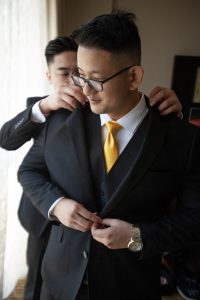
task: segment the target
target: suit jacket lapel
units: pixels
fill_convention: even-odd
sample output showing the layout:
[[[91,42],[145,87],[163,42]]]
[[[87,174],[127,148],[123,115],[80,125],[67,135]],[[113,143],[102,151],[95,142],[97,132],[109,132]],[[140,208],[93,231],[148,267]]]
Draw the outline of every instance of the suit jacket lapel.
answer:
[[[120,156],[117,163],[113,168],[113,169],[107,177],[105,183],[107,194],[109,200],[101,212],[101,216],[103,217],[108,214],[110,210],[119,203],[120,200],[125,197],[128,192],[130,188],[132,188],[145,173],[148,169],[159,152],[164,140],[166,128],[161,121],[160,116],[156,110],[150,107],[149,112],[133,137],[122,154]]]
[[[93,176],[96,186],[98,185],[105,176],[105,169],[104,156],[102,146],[102,140],[101,127],[100,116],[91,112],[90,110],[87,110],[85,115],[86,127],[87,134],[88,140],[88,146],[91,164]]]
[[[91,168],[89,157],[89,153],[88,149],[86,132],[85,127],[85,123],[83,117],[83,110],[86,108],[78,107],[75,112],[72,113],[68,119],[66,124],[72,143],[74,151],[75,159],[77,160],[80,171],[82,174],[82,182],[88,195],[88,199],[92,200],[93,206],[93,208],[96,207],[95,203],[93,202],[95,198],[94,195],[94,188],[92,179]]]
[[[100,212],[102,208],[104,201],[104,196],[102,200],[102,189],[101,185],[105,178],[106,173],[105,170],[104,156],[103,152],[102,143],[102,136],[101,127],[100,116],[91,112],[90,110],[84,111],[88,114],[85,115],[86,126],[86,129],[88,141],[88,146],[92,172],[92,177],[95,188],[95,198],[94,202],[95,202],[97,208],[97,212]]]

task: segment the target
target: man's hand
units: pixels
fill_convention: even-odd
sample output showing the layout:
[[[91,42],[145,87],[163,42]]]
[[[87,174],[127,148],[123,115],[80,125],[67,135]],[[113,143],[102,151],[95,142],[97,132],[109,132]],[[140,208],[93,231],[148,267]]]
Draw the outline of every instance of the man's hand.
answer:
[[[149,95],[150,105],[152,106],[157,105],[158,110],[159,110],[161,115],[166,115],[172,113],[178,114],[176,115],[180,117],[181,117],[182,106],[179,100],[174,91],[166,88],[157,86],[158,87],[153,88]]]
[[[103,244],[110,249],[120,249],[127,248],[128,243],[130,239],[132,230],[132,226],[131,224],[121,220],[116,219],[112,219],[106,218],[107,219],[103,219],[101,224],[94,223],[91,228],[91,232],[94,239]]]
[[[63,198],[57,203],[52,212],[53,215],[57,217],[62,224],[68,227],[85,232],[90,229],[93,223],[101,223],[102,219],[95,214],[97,213],[93,213],[89,211],[81,204],[71,199]]]
[[[73,111],[76,107],[78,102],[79,102],[84,105],[87,101],[87,97],[83,94],[82,89],[72,84],[65,83],[61,85],[52,93],[52,94],[45,98],[41,100],[40,104],[39,104],[41,112],[44,114],[49,114],[51,111],[55,111],[61,108],[67,109],[71,111]]]

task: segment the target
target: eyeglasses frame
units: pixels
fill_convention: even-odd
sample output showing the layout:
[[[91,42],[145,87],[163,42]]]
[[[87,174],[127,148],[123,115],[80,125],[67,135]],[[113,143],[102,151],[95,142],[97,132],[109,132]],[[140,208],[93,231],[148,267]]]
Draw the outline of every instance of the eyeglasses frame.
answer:
[[[79,86],[80,87],[84,87],[86,83],[90,86],[89,87],[93,89],[98,92],[102,92],[103,90],[103,84],[107,82],[120,74],[124,72],[132,67],[136,66],[134,65],[130,65],[132,66],[129,66],[123,69],[116,73],[104,80],[87,79],[83,77],[79,76],[75,74],[72,74],[71,77],[75,85]],[[94,81],[100,84],[101,88],[101,90],[97,90],[93,88],[90,84],[91,81]],[[75,76],[82,79],[84,81],[84,85],[83,86],[79,85],[77,85],[73,77]]]

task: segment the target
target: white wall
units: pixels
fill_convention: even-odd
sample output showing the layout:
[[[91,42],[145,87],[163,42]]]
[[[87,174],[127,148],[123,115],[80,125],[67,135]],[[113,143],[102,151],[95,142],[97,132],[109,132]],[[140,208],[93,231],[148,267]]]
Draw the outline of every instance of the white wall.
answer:
[[[116,0],[114,3],[115,8],[131,9],[137,16],[137,23],[139,27],[142,43],[143,52],[142,57],[142,62],[145,72],[144,80],[142,86],[144,91],[148,93],[153,86],[158,85],[170,87],[171,85],[174,55],[189,55],[200,56],[200,0],[120,0]]]

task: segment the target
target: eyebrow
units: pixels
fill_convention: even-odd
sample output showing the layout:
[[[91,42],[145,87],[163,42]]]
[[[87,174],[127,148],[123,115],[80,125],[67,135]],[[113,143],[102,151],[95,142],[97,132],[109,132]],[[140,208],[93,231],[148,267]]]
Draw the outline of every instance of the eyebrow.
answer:
[[[58,67],[57,70],[64,71],[71,71],[71,68],[63,67]]]
[[[102,75],[99,71],[95,71],[95,70],[90,73],[95,74]],[[77,66],[77,68],[78,70],[83,72],[84,74],[84,72],[81,68]]]

